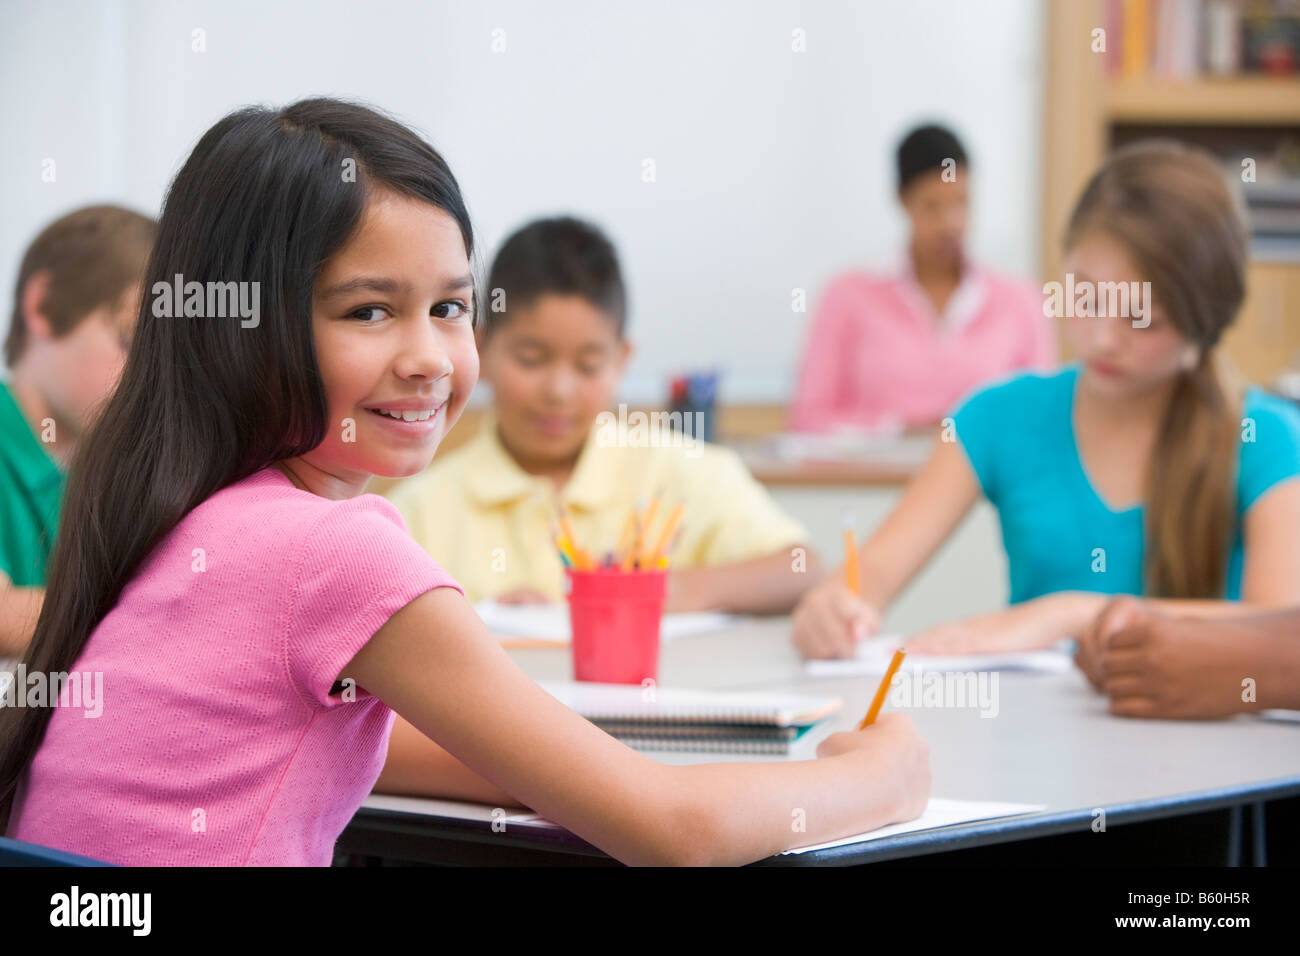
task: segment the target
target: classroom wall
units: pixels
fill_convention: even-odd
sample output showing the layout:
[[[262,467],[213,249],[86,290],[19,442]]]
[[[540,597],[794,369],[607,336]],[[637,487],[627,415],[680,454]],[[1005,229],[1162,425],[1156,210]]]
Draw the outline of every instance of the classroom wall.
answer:
[[[78,205],[107,198],[155,213],[167,183],[200,133],[228,109],[251,102],[279,104],[313,92],[350,96],[380,104],[423,129],[449,159],[467,194],[486,258],[509,231],[531,216],[566,211],[592,217],[606,226],[620,244],[629,276],[637,352],[623,395],[632,403],[662,400],[665,376],[685,365],[722,367],[724,401],[781,402],[790,394],[807,317],[791,310],[792,289],[806,288],[811,301],[830,275],[848,265],[889,261],[905,233],[892,195],[891,150],[909,124],[930,117],[955,124],[976,162],[972,248],[980,257],[1011,272],[1036,275],[1041,8],[1024,0],[982,0],[978,3],[742,0],[608,4],[592,0],[481,2],[188,2],[165,0],[7,0],[0,8],[0,99],[8,143],[0,158],[7,203],[0,225],[0,274],[9,297],[20,251],[44,222]],[[56,159],[57,182],[41,183],[41,161]],[[792,52],[795,29],[804,30],[805,52]],[[645,159],[655,162],[656,182],[643,182]],[[194,29],[203,29],[204,52],[192,51]]]

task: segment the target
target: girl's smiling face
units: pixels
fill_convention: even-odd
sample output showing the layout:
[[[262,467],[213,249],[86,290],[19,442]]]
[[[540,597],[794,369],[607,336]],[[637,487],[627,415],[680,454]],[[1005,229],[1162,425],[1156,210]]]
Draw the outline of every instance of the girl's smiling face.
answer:
[[[478,361],[471,319],[473,281],[461,230],[452,216],[428,203],[378,189],[370,195],[360,226],[347,244],[322,267],[313,290],[313,325],[317,355],[327,402],[327,432],[323,443],[299,459],[321,480],[310,484],[354,486],[358,494],[372,475],[399,477],[416,474],[429,463],[441,439],[460,416],[478,376]]]

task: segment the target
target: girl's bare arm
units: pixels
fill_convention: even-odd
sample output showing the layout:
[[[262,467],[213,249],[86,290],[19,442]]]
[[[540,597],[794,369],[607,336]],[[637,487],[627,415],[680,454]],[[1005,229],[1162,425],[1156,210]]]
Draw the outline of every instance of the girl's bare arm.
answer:
[[[731,864],[749,862],[789,848],[871,828],[921,813],[929,789],[928,756],[906,717],[881,722],[864,733],[836,735],[838,752],[821,759],[786,763],[746,763],[677,767],[664,765],[623,745],[554,699],[517,668],[458,592],[443,587],[426,593],[392,616],[340,674],[376,695],[485,780],[624,862],[647,864]],[[792,819],[805,820],[806,830],[795,831]]]

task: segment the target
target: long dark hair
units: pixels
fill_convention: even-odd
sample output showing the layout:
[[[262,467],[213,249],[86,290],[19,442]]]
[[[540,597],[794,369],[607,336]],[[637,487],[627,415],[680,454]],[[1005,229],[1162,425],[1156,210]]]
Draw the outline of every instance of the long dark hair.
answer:
[[[369,189],[380,187],[432,204],[457,220],[469,258],[473,256],[472,228],[457,182],[440,155],[404,125],[370,108],[329,98],[303,100],[278,111],[254,106],[228,114],[204,134],[169,189],[147,272],[136,334],[118,388],[80,444],[72,463],[41,614],[23,660],[29,672],[59,673],[72,670],[88,639],[149,553],[191,509],[221,489],[274,462],[305,453],[323,441],[329,424],[312,331],[312,289],[320,268],[348,240],[360,221]],[[187,282],[260,282],[261,320],[255,327],[244,327],[240,319],[154,317],[151,293],[156,282],[171,283],[178,273]],[[0,708],[0,833],[7,829],[16,789],[43,740],[53,710],[48,707]]]

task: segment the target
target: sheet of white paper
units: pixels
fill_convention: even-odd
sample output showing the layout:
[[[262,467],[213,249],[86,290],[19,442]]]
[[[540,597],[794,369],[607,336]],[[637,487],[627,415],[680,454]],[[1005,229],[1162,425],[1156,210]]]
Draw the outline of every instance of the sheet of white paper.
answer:
[[[1063,648],[1022,652],[962,655],[937,655],[907,654],[900,669],[907,671],[939,671],[950,672],[1019,670],[1052,673],[1067,672],[1073,667],[1073,657]],[[858,646],[856,658],[842,660],[808,660],[804,666],[808,676],[838,677],[862,674],[884,674],[901,639],[898,635],[885,635],[868,639]]]
[[[784,851],[783,855],[798,854],[873,840],[905,833],[930,829],[963,823],[1035,812],[1045,809],[1045,805],[993,802],[969,801],[935,798],[931,798],[926,809],[920,817],[909,822],[888,825],[866,833],[858,834],[823,843]]]
[[[554,641],[557,645],[567,644],[571,638],[568,605],[561,604],[503,605],[491,600],[481,601],[474,605],[475,610],[494,635]],[[666,642],[682,637],[724,629],[736,623],[737,616],[722,613],[702,612],[663,615],[661,627],[661,640]]]
[[[380,810],[431,815],[457,819],[476,820],[484,822],[500,821],[505,824],[532,827],[554,828],[559,826],[533,812],[518,808],[507,810],[484,804],[429,798],[372,793],[363,802],[363,807]]]
[[[788,850],[784,854],[800,854],[816,850],[873,840],[904,833],[976,821],[1035,812],[1045,809],[1044,805],[971,801],[931,798],[925,812],[915,820],[886,826],[867,833],[853,835],[824,843]],[[516,826],[527,828],[555,828],[559,825],[525,809],[509,811],[484,804],[416,797],[378,794],[370,794],[363,803],[364,807],[380,810],[424,814],[489,823],[495,821],[507,827]]]

